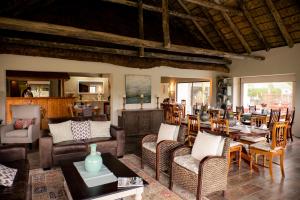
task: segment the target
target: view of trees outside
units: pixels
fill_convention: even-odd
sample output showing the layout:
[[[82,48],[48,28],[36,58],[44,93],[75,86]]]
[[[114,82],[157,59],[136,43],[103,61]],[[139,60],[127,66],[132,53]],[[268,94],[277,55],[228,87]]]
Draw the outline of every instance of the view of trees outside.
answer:
[[[256,106],[259,111],[262,107],[261,103],[262,104],[266,104],[267,109],[275,109],[292,107],[293,101],[293,83],[291,82],[272,82],[268,83],[245,83],[244,85],[243,104],[245,108],[245,110],[248,109],[249,105],[256,105]]]

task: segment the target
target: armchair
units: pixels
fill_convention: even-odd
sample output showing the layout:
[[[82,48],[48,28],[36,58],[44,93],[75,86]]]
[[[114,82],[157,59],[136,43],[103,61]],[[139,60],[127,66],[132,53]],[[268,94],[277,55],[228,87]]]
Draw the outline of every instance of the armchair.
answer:
[[[157,145],[157,141],[158,135],[156,134],[150,134],[145,136],[142,140],[142,148],[141,167],[143,168],[145,163],[146,164],[156,170],[156,179],[159,180],[160,172],[168,172],[169,174],[171,167],[171,157],[173,150],[180,146],[184,144],[184,140],[186,128],[186,126],[181,126],[180,125],[178,134],[177,141],[170,140],[166,140],[160,141]]]
[[[201,160],[197,160],[191,156],[192,149],[189,147],[184,147],[178,148],[173,152],[172,161],[172,167],[170,183],[170,189],[172,189],[174,183],[196,194],[197,199],[202,199],[207,195],[213,192],[218,191],[225,191],[227,186],[228,165],[227,161],[230,142],[230,138],[225,138],[224,141],[223,150],[221,156],[207,156]]]
[[[12,123],[1,127],[1,143],[32,143],[36,141],[39,137],[40,135],[40,106],[38,105],[12,105],[11,107],[12,115],[12,119],[13,117]],[[28,129],[14,129],[14,124],[17,118],[18,119],[33,119],[34,117],[34,124],[30,125],[29,125]]]

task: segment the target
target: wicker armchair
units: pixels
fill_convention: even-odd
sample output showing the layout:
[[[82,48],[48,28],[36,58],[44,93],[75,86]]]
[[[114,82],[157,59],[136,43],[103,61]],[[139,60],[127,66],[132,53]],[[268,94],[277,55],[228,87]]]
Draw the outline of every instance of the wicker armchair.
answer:
[[[180,126],[177,141],[165,140],[162,141],[157,144],[156,143],[158,135],[156,134],[150,134],[145,136],[142,140],[142,146],[141,167],[143,168],[145,163],[146,164],[156,170],[156,179],[159,180],[160,172],[167,172],[167,174],[169,174],[171,167],[171,160],[172,152],[178,147],[184,144],[184,134],[185,136],[186,127],[184,126]]]
[[[192,149],[189,147],[184,147],[178,148],[173,152],[172,165],[171,177],[170,182],[170,189],[172,189],[174,183],[192,192],[196,195],[198,200],[203,199],[207,195],[216,191],[225,191],[227,186],[228,165],[227,161],[230,142],[231,138],[225,138],[222,156],[208,156],[200,161],[190,159],[191,163],[187,162],[185,167],[175,162],[174,159],[179,156],[190,156]]]

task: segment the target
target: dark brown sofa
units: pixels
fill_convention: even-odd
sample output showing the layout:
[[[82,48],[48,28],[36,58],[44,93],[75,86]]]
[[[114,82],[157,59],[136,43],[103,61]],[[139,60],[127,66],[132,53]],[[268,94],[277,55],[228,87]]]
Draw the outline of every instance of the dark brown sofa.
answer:
[[[53,140],[51,136],[48,131],[44,132],[43,133],[39,141],[40,157],[40,164],[43,169],[48,169],[55,165],[59,165],[60,161],[65,160],[70,160],[75,161],[82,160],[86,157],[89,152],[89,144],[96,143],[97,145],[97,150],[103,153],[110,153],[117,157],[122,157],[124,154],[125,139],[125,135],[124,130],[111,124],[110,130],[111,138],[93,138],[82,141],[76,141],[74,140],[70,141],[66,141],[55,144],[53,144]],[[105,117],[91,118],[81,117],[79,118],[63,118],[49,119],[49,123],[58,123],[69,120],[79,121],[88,120],[88,119],[92,120],[105,121]]]
[[[24,147],[7,145],[9,146],[4,146],[0,147],[0,163],[8,167],[14,168],[18,170],[12,186],[8,187],[0,186],[0,199],[19,200],[27,199],[26,198],[26,194],[28,185],[29,167],[28,161],[26,158],[26,148]]]

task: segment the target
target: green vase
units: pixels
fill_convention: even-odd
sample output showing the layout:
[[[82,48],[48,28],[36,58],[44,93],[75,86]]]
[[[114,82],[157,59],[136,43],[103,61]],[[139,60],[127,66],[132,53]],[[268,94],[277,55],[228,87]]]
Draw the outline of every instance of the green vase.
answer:
[[[91,144],[90,147],[91,147],[91,151],[89,155],[85,158],[85,168],[87,172],[91,173],[95,173],[99,172],[101,168],[103,163],[102,158],[100,152],[99,155],[96,151],[97,144]]]

